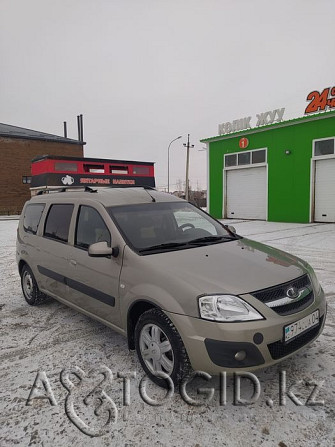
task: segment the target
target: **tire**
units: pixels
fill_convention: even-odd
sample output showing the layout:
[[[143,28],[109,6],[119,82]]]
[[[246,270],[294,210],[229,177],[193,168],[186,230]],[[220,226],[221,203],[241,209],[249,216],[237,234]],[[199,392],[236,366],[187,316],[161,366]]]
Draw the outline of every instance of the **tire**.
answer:
[[[21,272],[21,285],[24,297],[28,304],[33,306],[38,305],[42,303],[47,299],[46,295],[39,291],[39,289],[32,271],[28,265],[24,265]]]
[[[154,308],[143,313],[140,317],[135,328],[135,345],[138,357],[145,372],[152,381],[162,387],[167,388],[168,384],[167,380],[156,376],[155,371],[162,372],[169,375],[177,389],[184,378],[189,376],[192,370],[186,350],[178,331],[168,317],[160,309]]]

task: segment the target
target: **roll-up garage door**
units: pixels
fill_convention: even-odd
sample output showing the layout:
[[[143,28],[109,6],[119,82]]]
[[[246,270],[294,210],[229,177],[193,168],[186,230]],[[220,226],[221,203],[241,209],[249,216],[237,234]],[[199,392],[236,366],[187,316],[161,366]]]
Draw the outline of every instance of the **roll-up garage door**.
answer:
[[[335,222],[335,159],[325,159],[321,160],[317,160],[315,168],[315,200],[314,205],[315,209],[314,218],[315,222]]]
[[[226,170],[226,204],[227,218],[257,219],[262,220],[266,219],[267,204],[266,199],[267,195],[266,190],[267,186],[266,177],[266,167],[257,167],[240,169]]]

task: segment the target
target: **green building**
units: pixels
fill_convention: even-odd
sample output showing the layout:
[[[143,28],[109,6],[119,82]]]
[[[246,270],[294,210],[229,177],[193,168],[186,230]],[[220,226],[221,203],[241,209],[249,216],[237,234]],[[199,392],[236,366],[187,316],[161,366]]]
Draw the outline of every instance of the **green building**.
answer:
[[[209,213],[217,218],[256,219],[283,222],[335,222],[335,111],[330,111],[282,122],[231,132],[234,126],[227,122],[230,133],[201,140],[208,145],[208,197]]]

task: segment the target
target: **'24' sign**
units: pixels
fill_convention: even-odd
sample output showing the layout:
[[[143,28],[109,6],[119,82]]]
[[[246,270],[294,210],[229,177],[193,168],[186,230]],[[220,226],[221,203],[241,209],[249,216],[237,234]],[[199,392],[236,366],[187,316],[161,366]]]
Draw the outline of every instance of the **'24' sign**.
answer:
[[[326,88],[320,93],[317,91],[312,91],[307,97],[307,101],[311,101],[308,105],[305,110],[305,114],[312,113],[324,110],[328,107],[329,108],[335,108],[335,86],[331,88]]]

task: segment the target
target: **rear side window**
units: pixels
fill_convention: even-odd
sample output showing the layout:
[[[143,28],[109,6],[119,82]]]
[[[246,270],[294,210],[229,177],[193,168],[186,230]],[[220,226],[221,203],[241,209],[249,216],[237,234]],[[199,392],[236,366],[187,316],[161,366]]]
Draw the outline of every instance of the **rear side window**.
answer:
[[[111,238],[110,233],[104,221],[98,212],[98,211],[91,207],[87,206],[80,206],[79,213],[77,223],[76,235],[75,240],[75,245],[81,248],[87,249],[91,244],[98,242],[106,241],[109,247],[111,244]]]
[[[60,241],[64,242],[68,242],[69,228],[73,210],[74,205],[70,204],[56,204],[51,206],[47,217],[44,232],[44,236],[50,238]]]
[[[24,231],[34,234],[38,233],[37,232],[38,227],[45,205],[46,204],[31,204],[26,207],[24,215],[23,223]]]

